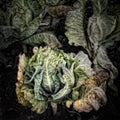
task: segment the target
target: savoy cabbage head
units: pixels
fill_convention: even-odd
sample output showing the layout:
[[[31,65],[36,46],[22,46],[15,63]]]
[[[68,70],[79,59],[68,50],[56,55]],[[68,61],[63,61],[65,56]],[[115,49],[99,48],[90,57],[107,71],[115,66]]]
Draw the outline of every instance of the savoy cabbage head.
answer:
[[[98,75],[95,73],[94,69],[91,68],[91,64],[92,64],[88,57],[88,55],[83,52],[82,51],[77,54],[71,53],[67,54],[65,53],[61,50],[55,49],[51,49],[50,47],[40,48],[39,49],[35,47],[33,50],[34,50],[34,54],[31,58],[27,58],[24,54],[20,55],[18,71],[18,81],[16,89],[16,91],[18,98],[19,102],[23,104],[24,105],[28,105],[32,106],[32,110],[39,112],[37,113],[41,113],[43,112],[47,109],[48,103],[53,103],[55,104],[60,103],[64,104],[68,107],[72,106],[72,103],[74,109],[81,112],[84,111],[89,111],[93,109],[93,108],[97,110],[98,110],[100,106],[106,103],[106,97],[105,93],[102,88],[107,89],[100,84],[103,84],[108,78],[108,73],[104,71],[99,72]],[[96,95],[95,96],[97,97],[90,98],[88,97]],[[83,108],[80,107],[79,104],[83,104]],[[37,101],[36,106],[34,106],[34,102]],[[103,76],[104,78],[101,77]],[[81,102],[84,101],[83,103]]]

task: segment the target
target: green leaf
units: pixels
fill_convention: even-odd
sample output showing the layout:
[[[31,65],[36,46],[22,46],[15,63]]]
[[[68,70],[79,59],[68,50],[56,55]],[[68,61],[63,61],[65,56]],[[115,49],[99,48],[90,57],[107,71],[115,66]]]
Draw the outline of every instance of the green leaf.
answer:
[[[39,15],[42,11],[45,4],[44,0],[41,0],[41,2],[38,0],[27,0],[27,4],[29,8],[32,12],[33,16],[33,18],[40,16]],[[42,3],[42,1],[43,1],[43,2]]]
[[[44,74],[43,78],[44,76],[43,86],[46,90],[47,91],[51,92],[52,94],[54,91],[54,83],[57,78],[55,78],[55,73],[56,75],[55,70],[56,72],[55,68],[56,69],[54,66],[56,65],[51,64],[54,62],[50,62],[51,60],[52,57],[53,59],[51,51],[48,56],[49,57],[45,59],[44,62],[45,72],[44,70]],[[53,79],[54,78],[56,79]]]
[[[77,9],[73,11],[68,12],[67,16],[66,17],[66,21],[65,23],[66,27],[65,27],[67,31],[66,30],[65,34],[67,37],[69,41],[70,46],[71,45],[74,44],[76,46],[81,46],[86,47],[86,43],[87,45],[86,40],[85,34],[84,31],[85,33],[84,28],[84,6],[82,6],[82,8]]]
[[[75,82],[74,71],[73,72],[74,68],[74,62],[71,66],[71,68],[69,69],[63,66],[63,74],[64,72],[63,77],[62,75],[60,79],[64,79],[60,81],[63,81],[64,85],[64,86],[61,90],[60,88],[60,92],[59,90],[56,94],[51,95],[53,100],[54,101],[58,101],[66,97],[67,97],[68,93],[69,95],[71,91],[73,86],[74,86]]]
[[[44,69],[40,71],[39,69],[38,72],[35,76],[32,76],[34,80],[35,83],[34,86],[35,99],[44,101],[45,99],[44,95],[45,96],[47,97],[48,95],[47,94],[41,87],[43,76]],[[39,74],[40,72],[40,76]],[[41,68],[41,67],[40,66],[40,68]]]
[[[16,27],[20,29],[21,32],[25,29],[28,24],[32,19],[32,13],[30,9],[28,7],[25,0],[13,0],[12,3],[12,5],[8,8],[7,9],[8,14],[7,12],[8,15],[5,17],[7,17],[7,21],[8,25],[11,25]]]
[[[9,25],[13,26],[17,28],[21,31],[21,39],[24,39],[34,34],[37,30],[42,22],[44,16],[46,12],[44,9],[44,5],[45,4],[41,4],[43,5],[42,7],[37,0],[36,1],[34,0],[35,1],[29,0],[30,1],[26,0],[13,0],[11,6],[7,8],[7,13],[6,17],[7,21],[7,25]]]
[[[42,21],[43,20],[39,17],[38,17],[34,19],[28,23],[28,25],[24,30],[23,32],[22,30],[21,37],[21,38],[25,39],[25,38],[29,37],[35,33],[38,29]]]
[[[75,70],[75,75],[77,72],[77,76],[79,80],[83,80],[88,78],[94,74],[94,72],[92,68],[91,69],[92,64],[93,63],[89,60],[88,55],[81,51],[76,55],[75,60],[77,61],[76,64],[74,72]]]
[[[91,43],[95,45],[96,47],[101,44],[102,44],[102,43],[108,36],[112,34],[112,33],[115,29],[116,25],[116,17],[108,15],[92,15],[94,16],[90,17],[88,27],[88,32],[89,38]]]
[[[74,44],[76,46],[81,46],[85,47],[86,46],[86,42],[85,37],[83,23],[83,17],[84,19],[83,15],[79,9],[78,10],[72,11],[69,12],[66,19],[66,28],[67,32],[65,34],[67,37],[69,41],[70,46],[71,45]]]
[[[100,71],[102,69],[109,71],[110,75],[110,80],[108,82],[109,87],[115,91],[116,93],[117,89],[116,91],[116,86],[114,85],[114,81],[116,78],[118,74],[118,70],[117,69],[112,63],[109,58],[108,59],[107,53],[104,47],[101,46],[98,50],[96,57],[94,60],[94,63],[96,67],[96,71]]]
[[[33,45],[34,46],[35,45],[39,45],[43,43],[47,44],[45,45],[52,47],[50,48],[61,47],[61,44],[60,43],[54,34],[50,32],[47,32],[43,33],[39,33],[32,36],[24,41],[22,42],[26,44]]]

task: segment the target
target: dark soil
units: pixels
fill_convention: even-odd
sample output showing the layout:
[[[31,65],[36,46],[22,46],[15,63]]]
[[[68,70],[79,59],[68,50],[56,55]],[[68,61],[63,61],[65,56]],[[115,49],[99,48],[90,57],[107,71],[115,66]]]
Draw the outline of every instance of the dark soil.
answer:
[[[19,54],[23,52],[23,49],[21,44],[19,43],[15,43],[6,49],[2,51],[4,53],[4,57],[2,63],[0,60],[0,120],[71,120],[109,120],[120,120],[120,74],[120,42],[115,42],[114,45],[109,48],[108,49],[108,55],[113,63],[118,69],[119,70],[119,74],[116,80],[115,79],[115,83],[118,89],[118,95],[114,95],[114,94],[108,87],[107,92],[108,101],[107,104],[99,109],[99,111],[94,111],[94,110],[89,113],[78,113],[74,111],[66,109],[64,106],[59,105],[58,108],[58,112],[54,115],[51,108],[50,106],[47,111],[39,116],[37,113],[33,112],[28,108],[24,107],[20,104],[18,102],[15,91],[15,83],[17,82],[18,58]],[[113,4],[117,4],[119,0],[111,0],[110,2]],[[29,46],[27,46],[29,52],[33,49]],[[4,1],[6,4],[6,1],[8,2],[9,0],[1,0]],[[0,5],[3,5],[3,2],[0,1]],[[70,50],[70,46],[68,50],[69,52]],[[5,5],[3,8],[4,9]]]

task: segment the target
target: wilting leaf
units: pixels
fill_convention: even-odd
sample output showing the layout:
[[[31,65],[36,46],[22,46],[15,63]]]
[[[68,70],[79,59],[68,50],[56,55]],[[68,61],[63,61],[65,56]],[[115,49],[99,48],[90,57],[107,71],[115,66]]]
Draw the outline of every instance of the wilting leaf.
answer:
[[[79,112],[89,112],[93,109],[98,110],[102,104],[103,106],[107,101],[105,93],[103,89],[102,88],[101,86],[100,88],[101,82],[99,85],[98,82],[98,76],[100,77],[102,75],[103,77],[103,73],[105,72],[99,72],[99,73],[91,77],[90,77],[85,81],[81,84],[81,86],[73,88],[72,95],[72,97],[76,97],[77,98],[73,98],[66,101],[66,105],[69,109],[72,105],[74,109]],[[102,76],[101,78],[102,80]],[[108,80],[108,77],[107,78]]]
[[[112,10],[110,13],[110,7],[106,5],[108,1],[102,0],[92,0],[93,2],[93,7],[94,9],[93,16],[89,18],[88,31],[89,38],[91,43],[95,45],[93,46],[96,47],[96,48],[101,45],[103,45],[105,48],[114,43],[114,41],[116,41],[120,40],[119,38],[120,32],[120,19],[119,12],[117,12],[118,10],[118,6],[112,6]],[[116,10],[117,10],[115,14],[112,13]]]
[[[101,45],[102,42],[111,34],[113,34],[111,33],[115,30],[116,24],[116,17],[108,15],[96,15],[98,16],[92,15],[94,16],[90,17],[88,27],[88,33],[90,41],[96,48],[100,45]]]
[[[87,31],[88,33],[89,39],[90,41],[88,42],[88,46],[91,46],[88,51],[92,51],[90,52],[92,53],[88,52],[92,55],[90,55],[94,60],[94,56],[95,57],[97,53],[97,48],[98,50],[99,46],[103,46],[104,44],[104,47],[110,46],[108,45],[112,43],[112,40],[107,41],[110,35],[111,37],[114,32],[116,28],[118,23],[117,22],[117,17],[113,15],[109,15],[107,10],[107,1],[102,0],[98,1],[93,0],[93,15],[89,18]],[[90,50],[91,49],[93,50]]]
[[[101,88],[97,87],[93,87],[92,89],[91,87],[91,91],[90,89],[86,94],[85,92],[85,96],[81,99],[77,100],[73,103],[73,107],[76,111],[81,112],[89,112],[94,108],[96,110],[98,110],[102,104],[103,106],[107,101],[105,93]]]
[[[70,46],[71,45],[74,44],[76,46],[81,46],[86,47],[86,43],[87,45],[84,31],[84,9],[76,9],[76,10],[68,12],[65,24],[67,26],[65,27],[67,31],[66,31],[65,35],[66,35],[69,41]]]
[[[34,46],[35,45],[39,45],[45,43],[46,45],[52,47],[50,48],[61,47],[61,44],[60,43],[54,34],[50,32],[46,32],[44,33],[39,33],[32,36],[24,41],[22,42],[26,44],[33,45]]]
[[[120,35],[119,22],[119,17],[117,17],[111,14],[111,15],[107,13],[107,1],[102,1],[104,0],[97,1],[93,0],[93,5],[94,11],[93,9],[93,14],[89,19],[88,27],[89,43],[90,44],[92,45],[93,52],[91,52],[93,60],[94,66],[95,64],[96,71],[100,71],[102,69],[108,71],[110,74],[110,81],[109,79],[108,84],[115,92],[116,90],[116,88],[114,84],[114,80],[116,79],[118,72],[117,68],[114,66],[107,55],[106,48],[113,44],[114,42],[120,40],[118,36]]]
[[[118,70],[117,69],[112,63],[109,58],[108,59],[107,53],[105,49],[104,47],[103,49],[102,45],[98,50],[96,57],[94,60],[94,63],[96,67],[96,72],[98,69],[98,71],[102,69],[109,71],[110,75],[110,80],[108,82],[109,87],[116,92],[117,91],[115,85],[114,86],[114,81],[116,78],[118,74]]]
[[[47,108],[47,103],[45,101],[41,101],[37,100],[34,98],[34,94],[33,90],[31,86],[24,85],[19,89],[20,86],[17,86],[16,93],[17,91],[17,95],[19,102],[25,106],[29,106],[33,108],[31,108],[33,112],[34,111],[35,111],[40,114],[41,113],[45,112],[45,111]]]

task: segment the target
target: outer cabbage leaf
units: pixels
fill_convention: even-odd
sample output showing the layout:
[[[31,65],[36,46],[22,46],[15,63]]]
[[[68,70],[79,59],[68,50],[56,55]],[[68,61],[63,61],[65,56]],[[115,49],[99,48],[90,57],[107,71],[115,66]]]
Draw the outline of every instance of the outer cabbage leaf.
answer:
[[[33,18],[38,17],[40,13],[41,13],[43,9],[45,4],[44,0],[26,0],[26,3],[31,11],[32,11]]]
[[[81,51],[81,52],[78,53],[75,58],[78,62],[78,64],[76,66],[74,71],[75,71],[76,74],[77,72],[79,79],[84,80],[82,79],[86,79],[93,75],[94,73],[93,69],[91,68],[92,64],[88,57],[88,55],[87,55]],[[83,70],[85,74],[82,76],[80,75],[83,75],[78,72],[82,70],[82,72]]]
[[[33,35],[38,29],[40,25],[42,25],[41,21],[42,23],[42,19],[40,17],[36,17],[36,18],[29,22],[29,24],[24,30],[21,34],[21,38],[24,39]]]
[[[26,44],[33,45],[34,46],[35,45],[39,45],[45,43],[46,45],[52,47],[50,48],[61,47],[61,44],[60,43],[54,34],[50,32],[46,32],[44,33],[39,33],[32,36],[24,41],[22,42]]]
[[[75,73],[75,77],[77,78],[76,83],[76,85],[73,89],[72,94],[72,98],[73,100],[77,100],[82,92],[79,92],[79,88],[84,84],[86,80],[90,78],[91,75],[92,77],[95,73],[93,69],[91,67],[92,64],[87,55],[81,51],[81,52],[78,53],[75,58],[78,62],[75,67],[74,71]]]
[[[88,33],[90,41],[93,45],[95,47],[95,51],[96,50],[108,36],[112,34],[112,33],[115,29],[116,25],[116,17],[108,15],[92,15],[94,16],[90,17],[88,27]]]
[[[83,9],[76,9],[76,10],[68,12],[65,24],[66,26],[66,30],[67,30],[65,34],[67,37],[69,41],[70,46],[72,44],[74,44],[76,46],[81,46],[86,47],[86,43],[87,45],[84,31],[84,13]]]
[[[95,68],[96,66],[96,71],[101,71],[99,70],[104,69],[108,71],[109,71],[110,77],[109,81],[108,82],[109,87],[116,92],[117,92],[116,86],[114,85],[114,81],[116,78],[118,74],[118,70],[117,69],[112,63],[109,58],[108,59],[107,53],[105,49],[104,47],[103,49],[102,45],[98,50],[96,57],[94,60]]]
[[[103,87],[100,87],[102,83],[104,83],[107,79],[108,81],[109,76],[107,72],[102,71],[94,75],[89,78],[78,87],[73,88],[72,95],[72,99],[67,100],[66,103],[66,105],[69,109],[72,105],[74,109],[79,112],[89,112],[94,108],[96,110],[98,110],[102,104],[103,106],[107,101],[107,99],[105,93],[103,89]]]
[[[90,39],[89,43],[92,47],[90,48],[94,50],[91,53],[91,55],[93,59],[96,69],[99,71],[102,69],[107,70],[110,74],[110,79],[108,83],[111,88],[116,91],[116,88],[111,86],[114,86],[114,81],[113,81],[117,76],[118,72],[117,70],[109,59],[107,55],[106,48],[113,44],[115,40],[116,41],[119,40],[119,36],[118,38],[120,32],[119,29],[119,18],[116,18],[118,17],[112,15],[108,15],[107,10],[107,1],[102,1],[104,0],[97,1],[93,0],[93,11],[94,9],[93,13],[95,13],[89,19],[88,29],[89,41]]]
[[[113,13],[112,10],[110,13],[110,8],[107,3],[109,2],[106,0],[92,0],[93,2],[93,16],[89,18],[88,31],[88,33],[90,41],[94,46],[95,51],[98,47],[99,46],[103,45],[106,48],[110,46],[108,45],[111,45],[116,41],[120,40],[119,38],[120,32],[119,23],[120,25],[120,20],[118,7],[114,6],[112,7]],[[115,12],[116,10],[116,13],[113,12]]]
[[[34,96],[34,92],[31,86],[28,86],[24,85],[20,88],[19,89],[20,86],[17,87],[16,92],[18,96],[17,96],[20,103],[21,103],[25,106],[30,106],[32,111],[36,111],[37,113],[41,113],[45,112],[45,111],[47,108],[47,103],[44,101],[40,101],[35,99]]]
[[[85,33],[85,20],[84,22],[85,14],[85,8],[87,0],[80,0],[76,1],[73,5],[75,9],[75,10],[68,12],[67,16],[66,17],[66,21],[65,23],[66,27],[65,27],[67,31],[66,30],[65,34],[67,37],[70,45],[72,45],[72,44],[76,46],[81,46],[85,48],[87,45],[87,43]]]
[[[19,57],[18,74],[17,76],[18,82],[16,84],[16,92],[19,103],[24,104],[22,105],[31,107],[32,111],[36,111],[37,113],[41,113],[45,112],[46,108],[47,110],[47,105],[46,101],[44,101],[36,100],[35,98],[33,86],[32,84],[26,85],[24,83],[24,75],[23,75],[25,71],[26,68],[25,68],[27,64],[28,61],[25,55],[25,54],[21,55]]]
[[[83,98],[75,101],[74,103],[73,101],[73,107],[76,111],[81,112],[90,112],[93,108],[97,111],[102,105],[106,104],[107,100],[105,93],[106,92],[102,91],[104,90],[99,87],[92,86],[90,90],[87,92],[85,94]],[[87,85],[89,86],[88,83]]]
[[[28,22],[32,20],[32,13],[30,9],[28,7],[26,3],[26,0],[13,0],[12,5],[9,7],[7,13],[8,11],[7,20],[8,18],[7,22],[9,26],[10,25],[14,26],[18,28],[22,31],[26,28],[25,27],[28,23]]]
[[[43,6],[39,5],[39,2],[36,0],[37,1],[19,0],[15,0],[11,2],[13,3],[12,4],[9,8],[8,6],[6,18],[7,20],[7,25],[10,25],[15,27],[19,29],[20,29],[21,33],[22,33],[22,37],[26,38],[27,37],[28,37],[37,31],[37,30],[39,26],[42,21],[43,17],[45,14],[45,12],[43,8],[44,4]]]

